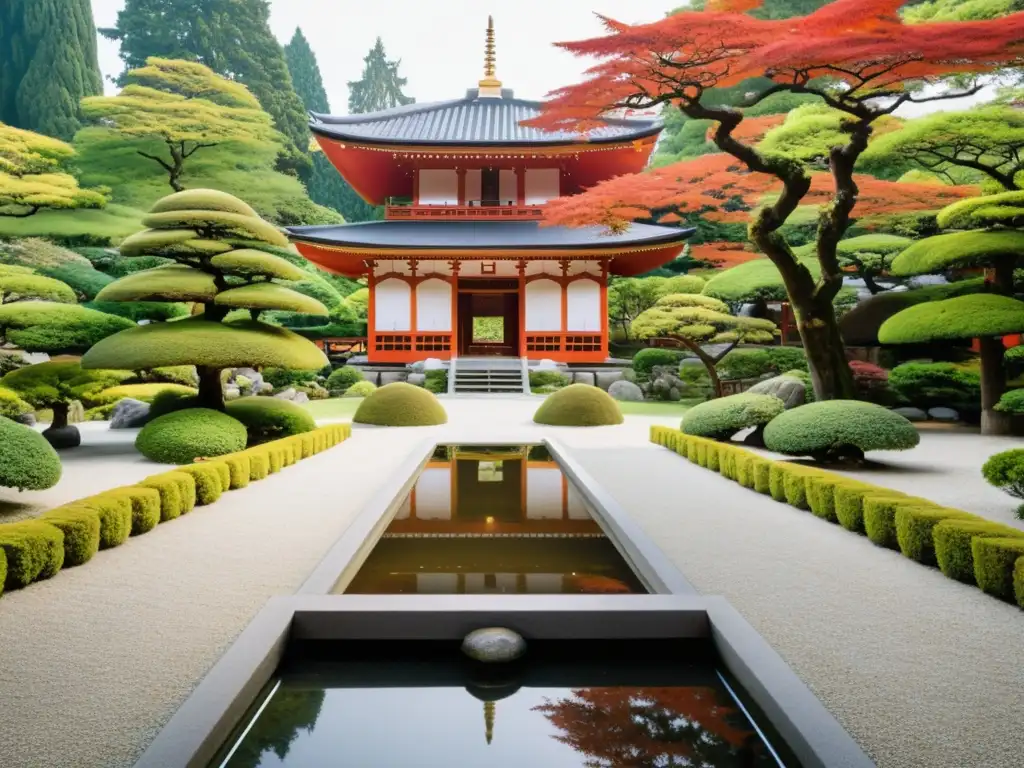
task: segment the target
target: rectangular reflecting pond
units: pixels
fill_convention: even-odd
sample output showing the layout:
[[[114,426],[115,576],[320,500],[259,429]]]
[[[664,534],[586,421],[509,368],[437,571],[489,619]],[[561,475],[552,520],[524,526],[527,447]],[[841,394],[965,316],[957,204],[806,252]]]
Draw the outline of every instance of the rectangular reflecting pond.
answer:
[[[333,591],[354,594],[501,594],[583,594],[646,593],[644,587],[589,512],[582,497],[542,445],[506,446],[439,446],[396,515],[355,577]]]
[[[741,702],[745,697],[723,672],[708,644],[698,641],[538,641],[530,645],[526,657],[511,665],[485,665],[465,659],[455,642],[304,643],[292,648],[269,687],[211,765],[229,768],[413,768],[446,768],[476,766],[491,768],[662,768],[763,768],[798,765],[759,716]]]

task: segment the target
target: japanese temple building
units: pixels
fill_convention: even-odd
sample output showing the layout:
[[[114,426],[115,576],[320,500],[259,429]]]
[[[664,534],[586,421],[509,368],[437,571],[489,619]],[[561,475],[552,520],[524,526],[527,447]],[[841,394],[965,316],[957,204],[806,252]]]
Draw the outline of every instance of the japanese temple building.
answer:
[[[488,29],[485,77],[462,98],[437,103],[413,104],[375,113],[344,116],[312,115],[310,130],[336,169],[368,203],[385,206],[385,220],[344,225],[291,227],[288,232],[302,255],[323,269],[346,276],[366,278],[370,294],[368,313],[368,362],[375,364],[491,355],[566,363],[603,363],[608,357],[607,281],[610,275],[640,275],[676,258],[691,231],[675,227],[634,224],[625,231],[612,234],[599,227],[573,228],[541,225],[545,203],[559,196],[576,194],[604,179],[644,169],[663,125],[656,119],[613,119],[585,134],[543,131],[520,124],[540,114],[541,103],[518,99],[495,78],[493,22]],[[474,338],[479,318],[492,318],[501,338]]]

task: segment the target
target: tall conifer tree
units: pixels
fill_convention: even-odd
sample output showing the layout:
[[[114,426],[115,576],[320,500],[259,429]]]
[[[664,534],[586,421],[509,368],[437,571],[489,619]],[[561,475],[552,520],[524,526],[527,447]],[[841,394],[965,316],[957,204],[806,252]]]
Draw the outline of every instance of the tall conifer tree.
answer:
[[[349,104],[349,112],[355,114],[373,112],[413,103],[416,99],[406,96],[402,91],[408,80],[397,75],[401,60],[388,61],[382,40],[378,37],[374,46],[364,59],[364,70],[360,80],[347,83],[350,89]]]
[[[306,115],[301,101],[292,84],[282,47],[269,28],[269,3],[265,0],[127,0],[124,9],[118,13],[117,27],[99,30],[107,37],[120,42],[120,54],[128,70],[140,68],[150,56],[199,61],[217,73],[245,84],[273,119],[275,127],[291,141],[279,160],[279,169],[308,178],[312,170],[307,148],[309,140]]]
[[[79,102],[84,97],[102,93],[102,80],[97,58],[97,41],[90,0],[3,0],[0,4],[0,122],[69,141],[80,126]]]

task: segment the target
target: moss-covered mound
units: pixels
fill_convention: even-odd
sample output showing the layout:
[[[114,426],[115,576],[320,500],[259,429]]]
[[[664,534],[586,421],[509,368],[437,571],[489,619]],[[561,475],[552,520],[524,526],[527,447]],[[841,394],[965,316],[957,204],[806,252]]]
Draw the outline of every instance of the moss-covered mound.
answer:
[[[707,401],[692,408],[685,413],[680,427],[684,433],[719,440],[727,440],[738,431],[750,427],[759,427],[765,425],[785,410],[785,403],[775,395],[743,393]]]
[[[928,343],[936,341],[969,339],[991,336],[999,336],[1024,332],[1024,302],[997,294],[974,294],[912,306],[896,314],[883,323],[878,332],[879,341],[884,344]]]
[[[217,190],[200,188],[181,191],[164,197],[154,203],[151,209],[151,213],[162,213],[195,209],[231,213],[254,217],[258,216],[255,210],[238,198],[230,194]]]
[[[769,259],[763,258],[749,261],[715,274],[704,287],[703,294],[731,304],[758,300],[773,301],[787,301],[788,296],[779,271]],[[812,254],[799,259],[815,279],[820,278],[820,264]],[[843,288],[835,299],[836,303],[846,303],[851,297],[855,299],[856,293],[853,289]]]
[[[61,478],[61,464],[57,453],[42,435],[28,427],[0,416],[0,486],[25,490],[43,490],[54,486]]]
[[[328,364],[326,356],[316,347],[298,335],[286,329],[252,321],[240,321],[229,323],[209,322],[199,316],[178,321],[138,326],[95,344],[81,360],[85,368],[124,368],[134,370],[145,370],[155,367],[185,365],[203,365],[222,368],[271,366],[302,370],[317,370]]]
[[[548,396],[537,410],[533,419],[535,423],[556,426],[598,426],[619,424],[623,422],[623,417],[618,404],[614,399],[599,387],[583,384],[572,384]]]
[[[226,407],[228,415],[242,423],[246,428],[248,435],[248,444],[252,445],[311,431],[316,428],[315,421],[310,413],[299,405],[289,401],[277,398],[252,396],[238,399],[227,403]]]
[[[767,449],[784,454],[798,456],[810,456],[820,461],[862,457],[865,452],[873,450],[905,450],[915,447],[921,439],[913,424],[901,415],[873,403],[848,400],[833,400],[808,404],[782,413],[768,424],[764,432],[764,441]]]
[[[246,427],[238,420],[218,411],[200,408],[175,411],[152,420],[141,430],[136,439],[135,446],[145,457],[155,462],[180,465],[191,463],[197,458],[206,458],[224,455],[245,449],[247,441]]]
[[[353,418],[353,422],[383,426],[428,426],[447,423],[447,415],[442,405],[433,394],[422,388],[402,382],[396,382],[381,387],[372,392],[359,406]]]
[[[7,341],[23,349],[52,354],[71,354],[83,352],[101,340],[121,331],[135,327],[133,321],[77,305],[40,301],[24,301],[0,306],[0,335],[5,336]]]
[[[77,298],[75,292],[65,283],[57,279],[29,273],[19,274],[0,274],[0,301],[7,302],[32,299],[72,304],[76,302]]]
[[[993,226],[1021,227],[1024,214],[1024,191],[1016,190],[983,196],[967,198],[947,206],[940,211],[937,217],[937,224],[944,229],[960,229],[969,230],[985,228]]]
[[[213,275],[185,265],[167,265],[140,271],[126,276],[104,287],[96,296],[96,301],[122,302],[127,301],[210,302],[217,296],[217,289]]]
[[[326,388],[333,394],[344,394],[352,385],[365,379],[360,369],[354,366],[345,365],[333,371],[328,377],[326,381]]]
[[[367,397],[375,392],[377,388],[371,381],[357,381],[349,387],[344,393],[343,397]]]
[[[163,382],[151,382],[153,383],[124,384],[104,389],[90,398],[90,406],[95,407],[113,404],[124,398],[130,398],[144,402],[151,403],[160,393],[169,392],[181,396],[193,396],[197,394],[197,390],[193,387],[178,384]]]

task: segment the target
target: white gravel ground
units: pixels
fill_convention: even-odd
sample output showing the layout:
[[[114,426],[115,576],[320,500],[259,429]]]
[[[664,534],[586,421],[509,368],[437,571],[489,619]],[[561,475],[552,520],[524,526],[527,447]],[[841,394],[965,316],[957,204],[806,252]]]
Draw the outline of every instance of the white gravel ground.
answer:
[[[153,531],[52,580],[2,597],[0,610],[0,766],[16,768],[112,768],[129,767],[215,661],[270,596],[292,592],[419,439],[512,441],[552,435],[560,439],[660,544],[698,590],[726,596],[780,653],[882,767],[999,768],[1024,763],[1024,665],[1019,664],[1024,616],[1017,610],[845,531],[744,489],[647,442],[650,423],[676,424],[673,418],[628,417],[623,426],[584,430],[540,428],[530,422],[537,399],[458,399],[445,401],[452,421],[441,428],[406,430],[357,429],[352,440]],[[18,515],[144,477],[160,469],[129,452],[131,436],[93,435],[91,425],[86,438],[107,442],[100,459],[83,452],[68,454],[64,480],[52,491],[22,496],[30,502]],[[938,494],[960,493],[967,502],[983,485],[954,446],[949,457],[927,434],[919,453],[907,457],[936,470],[911,491],[952,505]],[[892,487],[914,475],[892,472]],[[978,450],[969,438],[960,452]],[[980,506],[956,505],[985,515]]]

